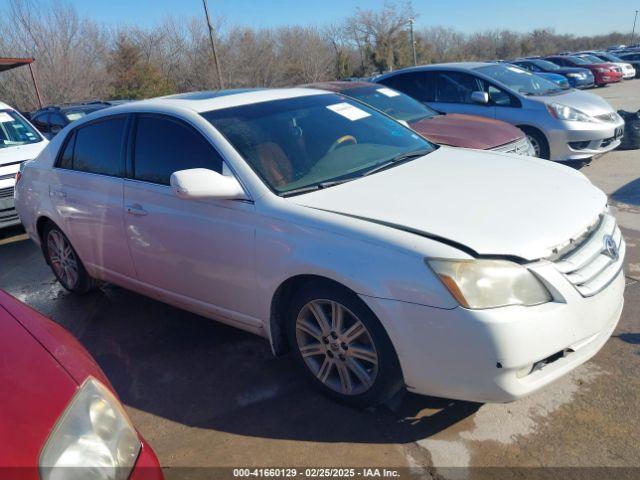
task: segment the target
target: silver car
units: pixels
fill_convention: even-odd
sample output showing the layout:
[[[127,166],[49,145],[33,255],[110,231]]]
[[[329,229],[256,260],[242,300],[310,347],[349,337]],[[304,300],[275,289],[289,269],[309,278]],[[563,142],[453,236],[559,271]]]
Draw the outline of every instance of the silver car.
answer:
[[[555,84],[513,65],[477,62],[440,64],[408,68],[388,73],[374,78],[374,82],[383,84],[405,93],[441,112],[479,115],[505,121],[522,129],[528,136],[536,151],[536,156],[558,161],[583,160],[605,153],[616,148],[620,143],[624,130],[624,121],[605,100],[593,94],[573,89],[563,90]]]

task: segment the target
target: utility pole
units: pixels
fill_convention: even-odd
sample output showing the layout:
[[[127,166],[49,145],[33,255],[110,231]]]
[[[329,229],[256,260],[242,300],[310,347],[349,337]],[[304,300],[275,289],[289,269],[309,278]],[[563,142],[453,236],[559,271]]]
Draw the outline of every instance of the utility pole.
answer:
[[[212,51],[217,73],[219,84],[220,89],[224,89],[224,82],[222,76],[214,38],[213,29],[209,13],[207,0],[203,0],[203,2],[207,24],[208,26],[209,35]]]
[[[414,18],[410,17],[408,21],[410,26],[410,38],[413,56],[413,60],[414,66],[417,66],[416,43],[415,45],[414,34],[413,26],[414,24]]]
[[[639,10],[636,10],[635,13],[634,21],[633,26],[631,37],[630,45],[633,45],[634,40],[636,23],[638,15]]]

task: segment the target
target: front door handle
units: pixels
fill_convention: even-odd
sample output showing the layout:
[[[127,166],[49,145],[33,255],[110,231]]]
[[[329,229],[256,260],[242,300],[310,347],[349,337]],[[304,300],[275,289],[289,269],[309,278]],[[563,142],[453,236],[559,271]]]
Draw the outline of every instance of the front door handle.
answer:
[[[142,208],[142,206],[138,204],[134,204],[126,206],[126,212],[131,215],[138,216],[143,216],[147,215],[148,212]]]

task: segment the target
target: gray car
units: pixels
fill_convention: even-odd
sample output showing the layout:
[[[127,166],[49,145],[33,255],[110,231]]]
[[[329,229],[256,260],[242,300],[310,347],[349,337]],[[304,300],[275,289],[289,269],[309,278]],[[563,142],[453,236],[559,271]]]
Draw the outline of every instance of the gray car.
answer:
[[[583,160],[605,153],[616,148],[620,143],[624,130],[624,121],[605,100],[593,94],[573,89],[563,90],[555,84],[513,65],[477,62],[440,64],[415,67],[399,70],[376,77],[372,81],[383,84],[405,93],[441,112],[479,115],[505,121],[518,127],[525,132],[534,146],[537,156],[558,161]]]

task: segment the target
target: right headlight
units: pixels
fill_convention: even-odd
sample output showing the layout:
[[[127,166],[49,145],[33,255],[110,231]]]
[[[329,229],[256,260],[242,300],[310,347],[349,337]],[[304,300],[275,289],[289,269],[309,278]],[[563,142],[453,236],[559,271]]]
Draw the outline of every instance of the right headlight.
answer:
[[[516,263],[503,260],[456,260],[428,259],[427,263],[439,277],[441,281],[462,307],[473,309],[483,309],[514,305],[533,306],[551,301],[552,297],[544,285],[526,268]]]
[[[141,443],[121,404],[107,388],[91,376],[75,395],[51,432],[39,459],[40,476],[42,480],[127,480],[140,452]]]
[[[566,105],[555,103],[551,103],[546,105],[547,109],[551,116],[558,119],[568,121],[591,122],[595,121],[593,118],[577,109],[570,107]]]

